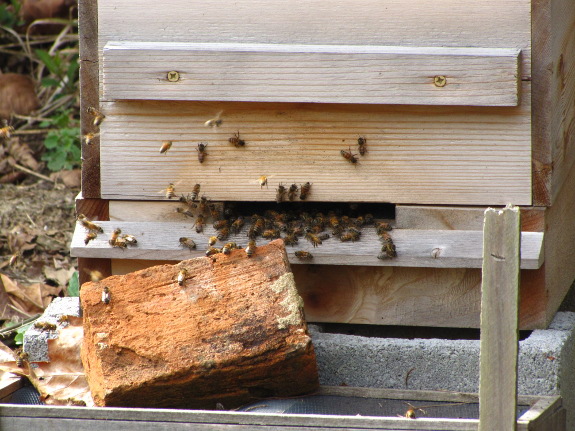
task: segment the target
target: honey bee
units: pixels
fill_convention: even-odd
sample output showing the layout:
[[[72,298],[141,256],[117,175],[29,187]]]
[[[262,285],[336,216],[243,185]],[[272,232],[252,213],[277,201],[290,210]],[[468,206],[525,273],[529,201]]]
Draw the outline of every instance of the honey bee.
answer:
[[[115,246],[116,243],[118,238],[121,233],[121,229],[120,228],[116,228],[112,233],[108,241],[111,246]]]
[[[209,144],[205,143],[198,143],[197,148],[198,155],[198,159],[199,163],[203,163],[205,159],[205,158],[208,154],[206,151],[207,145]]]
[[[392,229],[391,225],[390,224],[386,222],[381,221],[376,223],[376,232],[380,237],[384,232],[388,231],[391,231]]]
[[[222,220],[218,220],[214,222],[213,227],[216,230],[220,230],[228,227],[228,220],[224,220],[226,219]]]
[[[210,119],[205,122],[204,125],[206,127],[211,127],[209,128],[218,127],[223,123],[223,121],[221,118],[221,114],[224,112],[222,111],[221,111],[216,114],[215,118]]]
[[[191,196],[191,200],[195,202],[198,198],[200,191],[200,187],[202,186],[198,183],[196,184],[195,184],[192,190]]]
[[[287,234],[286,236],[282,238],[285,245],[293,246],[297,244],[299,240],[295,233],[292,232],[292,233]]]
[[[220,218],[221,213],[217,206],[216,205],[212,203],[213,204],[208,204],[208,209],[209,207],[210,214],[213,219],[216,219]]]
[[[258,182],[260,185],[260,189],[263,188],[264,184],[267,188],[268,179],[267,176],[260,176],[258,180]]]
[[[250,240],[245,250],[248,258],[253,256],[255,253],[256,248],[256,244],[255,240]]]
[[[280,231],[276,229],[267,229],[260,235],[264,238],[269,239],[275,239],[280,237]]]
[[[217,236],[218,240],[222,241],[226,240],[229,236],[229,228],[227,227],[225,227],[221,229],[216,236]]]
[[[307,182],[301,186],[300,193],[300,200],[306,200],[310,192],[311,187],[311,183],[309,182]]]
[[[160,154],[167,154],[168,150],[172,147],[172,141],[168,140],[167,141],[163,141],[161,146],[160,151],[159,149]]]
[[[57,328],[56,324],[48,322],[42,321],[43,322],[38,321],[34,323],[34,328],[44,331],[44,330],[49,331],[56,330]]]
[[[84,240],[85,245],[89,245],[87,244],[92,240],[93,240],[97,237],[97,233],[92,231],[90,232],[88,232],[85,237]]]
[[[97,282],[101,281],[104,277],[102,273],[100,271],[96,270],[85,270],[89,275],[91,281],[96,283]]]
[[[200,213],[205,213],[207,208],[208,208],[208,198],[204,196],[202,196],[199,203],[198,209]]]
[[[263,218],[257,218],[253,224],[251,226],[248,232],[248,236],[250,239],[254,239],[259,235],[260,235],[264,228],[265,223]]]
[[[112,245],[114,247],[120,248],[122,249],[126,249],[128,245],[128,241],[123,237],[117,237]]]
[[[373,214],[369,213],[368,213],[364,215],[365,226],[366,225],[370,225],[374,223],[374,218]]]
[[[213,247],[211,246],[215,245],[218,240],[216,236],[211,236],[208,241],[208,246]]]
[[[347,232],[340,235],[340,241],[343,242],[350,242],[348,241],[354,242],[359,240],[360,234],[358,231],[351,230]]]
[[[186,209],[178,207],[176,208],[176,212],[177,212],[188,217],[194,217],[194,214],[188,209]]]
[[[384,260],[392,258],[397,257],[396,249],[394,244],[391,242],[386,241],[383,245],[381,249],[381,251],[378,255],[377,258],[381,260]]]
[[[180,286],[182,286],[188,274],[187,270],[184,268],[182,268],[178,273],[177,277],[177,281]]]
[[[276,202],[279,203],[283,202],[284,200],[284,196],[286,192],[286,187],[280,183],[276,191]]]
[[[101,301],[105,304],[109,304],[111,300],[111,296],[110,291],[108,287],[104,286],[103,289],[101,297]]]
[[[88,134],[84,135],[84,141],[86,145],[90,145],[93,143],[94,139],[98,137],[100,135],[97,133],[86,133]]]
[[[232,233],[237,234],[240,232],[244,225],[244,219],[240,214],[240,217],[239,215],[233,223],[232,223],[230,228]]]
[[[23,367],[25,362],[27,362],[29,358],[29,354],[20,349],[16,351],[15,350],[16,360],[16,365],[21,368]]]
[[[169,199],[176,197],[175,189],[175,185],[172,183],[171,182],[165,190],[165,197]]]
[[[291,202],[292,201],[296,199],[299,188],[298,187],[296,184],[293,184],[289,187],[288,192],[288,198]]]
[[[234,242],[228,242],[230,243],[226,243],[223,248],[222,246],[221,252],[226,255],[229,255],[233,249],[238,249],[238,247],[236,243]]]
[[[319,239],[323,241],[329,239],[330,237],[331,236],[327,233],[320,233],[318,236]]]
[[[122,235],[121,239],[125,241],[128,245],[135,245],[137,244],[137,240],[134,236],[129,234],[124,234],[126,235]]]
[[[201,233],[203,230],[205,223],[204,215],[200,214],[196,217],[195,229],[197,233]]]
[[[341,150],[340,153],[344,159],[345,159],[350,162],[350,163],[355,164],[358,162],[356,155],[352,154],[350,149],[349,151]]]
[[[358,147],[359,153],[362,157],[363,156],[367,153],[366,142],[367,142],[365,137],[361,136],[358,139]]]
[[[215,254],[221,253],[221,249],[213,247],[210,247],[206,250],[205,255],[207,256],[211,256]]]
[[[4,138],[7,139],[11,137],[11,135],[14,131],[14,127],[10,126],[7,126],[0,128],[0,138]]]
[[[238,132],[234,134],[235,135],[227,140],[237,148],[245,146],[245,144],[246,144],[244,140],[240,139],[239,130]]]
[[[58,323],[62,324],[69,323],[69,316],[67,315],[59,315],[57,319]]]
[[[94,117],[93,124],[95,126],[99,126],[105,118],[105,117],[106,116],[96,109],[92,107],[88,107],[87,109],[87,113]]]
[[[197,206],[192,199],[190,195],[186,196],[183,195],[179,197],[179,202],[186,204],[189,208],[196,208]]]
[[[362,216],[358,216],[354,221],[353,219],[353,223],[357,228],[362,227],[365,223],[365,218]]]
[[[308,232],[305,234],[305,238],[312,244],[314,248],[322,244],[322,240],[316,235],[310,232]]]
[[[103,233],[104,232],[101,226],[98,225],[92,222],[83,214],[78,214],[77,219],[77,221],[81,223],[83,227],[90,231],[95,231],[99,233]]]
[[[294,253],[297,258],[301,260],[311,260],[313,257],[314,256],[310,253],[306,251],[295,251]]]

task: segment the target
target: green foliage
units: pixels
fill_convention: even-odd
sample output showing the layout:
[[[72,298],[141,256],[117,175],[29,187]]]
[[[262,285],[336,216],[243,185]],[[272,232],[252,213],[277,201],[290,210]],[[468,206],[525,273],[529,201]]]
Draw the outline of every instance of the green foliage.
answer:
[[[22,20],[19,17],[19,11],[21,6],[20,1],[16,0],[12,0],[9,2],[4,2],[0,3],[0,25],[9,28],[13,28],[19,26],[23,24]]]
[[[80,166],[81,155],[80,138],[80,129],[78,125],[78,121],[73,118],[71,114],[71,110],[59,111],[50,119],[41,123],[40,127],[56,127],[48,132],[44,141],[46,151],[42,157],[42,160],[46,161],[48,169],[52,171],[59,171],[65,169],[72,169]]]
[[[78,271],[75,271],[68,283],[67,295],[71,297],[79,297],[80,286],[79,281],[79,275]]]
[[[49,76],[43,78],[41,82],[42,86],[56,88],[62,86],[65,93],[72,93],[76,90],[78,79],[79,64],[78,61],[78,55],[74,54],[69,56],[62,55],[59,50],[55,55],[51,55],[46,50],[36,49],[34,51],[38,59],[48,70]]]
[[[22,326],[17,329],[15,338],[14,338],[16,346],[17,345],[21,345],[23,344],[24,334],[33,324],[34,322],[29,323],[29,324]]]

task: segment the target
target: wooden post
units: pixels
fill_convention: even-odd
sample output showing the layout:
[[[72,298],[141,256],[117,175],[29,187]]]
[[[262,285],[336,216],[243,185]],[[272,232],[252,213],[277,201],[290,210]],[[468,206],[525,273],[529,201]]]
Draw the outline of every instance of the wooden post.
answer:
[[[519,278],[520,250],[520,216],[519,209],[508,205],[504,210],[489,209],[485,211],[484,227],[481,314],[480,369],[480,418],[479,431],[511,431],[516,429],[517,378]]]

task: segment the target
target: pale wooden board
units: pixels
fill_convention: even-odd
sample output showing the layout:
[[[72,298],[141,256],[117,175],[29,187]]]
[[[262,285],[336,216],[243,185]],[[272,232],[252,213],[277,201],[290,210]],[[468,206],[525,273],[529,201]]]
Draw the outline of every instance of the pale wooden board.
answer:
[[[103,99],[108,100],[166,100],[343,103],[491,106],[517,106],[519,102],[519,49],[357,46],[349,45],[316,45],[220,43],[132,42],[108,42],[104,48],[103,59]],[[437,75],[445,78],[438,87],[433,81]],[[179,75],[168,80],[168,74],[175,70]]]
[[[533,0],[532,14],[533,58],[532,72],[533,78],[533,148],[534,170],[534,203],[538,205],[552,205],[562,191],[567,178],[574,167],[575,159],[575,106],[575,55],[575,3],[571,0]]]
[[[164,199],[160,190],[175,182],[177,193],[189,193],[195,183],[202,183],[202,191],[213,200],[243,200],[274,201],[277,184],[313,182],[309,201],[357,201],[432,204],[503,205],[509,203],[529,205],[531,201],[531,157],[529,121],[524,107],[512,108],[415,107],[363,105],[184,102],[134,102],[103,102],[102,109],[107,116],[101,127],[101,153],[102,197],[113,199]],[[341,156],[340,151],[350,149],[356,154],[358,136],[366,137],[368,152],[355,166]],[[238,129],[246,144],[244,148],[236,148],[227,141]],[[197,142],[208,142],[206,161],[200,165],[197,155]],[[203,123],[221,113],[222,126],[208,129]],[[173,145],[167,154],[160,154],[159,150],[163,140],[173,140]],[[267,175],[269,187],[259,188],[258,177]]]
[[[518,207],[510,207],[502,210],[488,209],[485,212],[482,279],[480,361],[480,383],[479,388],[480,406],[480,418],[479,431],[516,431],[517,381],[519,286],[521,251],[520,211]]]
[[[397,205],[395,209],[395,227],[399,229],[434,229],[441,230],[445,229],[470,230],[481,230],[483,227],[483,223],[485,207],[459,207],[437,206]],[[541,232],[545,230],[545,221],[546,209],[541,207],[521,207],[521,231],[539,231]]]
[[[305,263],[296,258],[292,253],[297,250],[309,251],[314,255],[313,263],[337,265],[397,266],[463,268],[481,267],[481,231],[447,231],[393,230],[391,234],[397,249],[398,258],[382,260],[376,258],[383,246],[372,227],[363,227],[360,242],[342,242],[336,238],[330,238],[324,241],[322,245],[315,248],[304,238],[300,238],[298,245],[287,247],[290,263]],[[84,246],[85,229],[78,224],[71,245],[71,254],[76,257],[141,259],[148,260],[158,259],[175,260],[182,260],[203,255],[207,247],[207,238],[218,233],[210,226],[206,226],[204,233],[198,234],[193,227],[193,221],[177,223],[134,222],[99,222],[105,232]],[[536,269],[540,267],[544,258],[542,252],[543,233],[531,232],[524,232],[522,244],[522,269]],[[120,249],[109,245],[107,240],[115,228],[121,228],[123,233],[134,235],[138,240],[137,246]],[[220,248],[225,242],[233,241],[245,247],[248,240],[245,229],[239,235],[230,235],[228,240],[219,243]],[[179,237],[190,237],[197,243],[197,250],[193,251],[179,247]],[[434,249],[438,250],[437,258],[432,255]],[[259,243],[264,243],[268,240],[259,238]]]

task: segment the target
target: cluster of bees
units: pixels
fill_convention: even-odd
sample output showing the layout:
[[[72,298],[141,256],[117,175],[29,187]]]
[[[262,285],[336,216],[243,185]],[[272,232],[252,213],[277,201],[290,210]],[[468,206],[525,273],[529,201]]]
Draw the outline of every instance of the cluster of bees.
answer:
[[[108,241],[111,246],[124,249],[130,246],[135,246],[137,243],[137,239],[133,235],[127,234],[122,234],[121,229],[117,228],[112,233]],[[87,231],[84,241],[85,245],[96,238],[98,234],[100,234],[104,232],[100,226],[90,220],[83,214],[77,214],[77,220]]]
[[[373,215],[367,214],[355,217],[339,215],[332,211],[325,215],[321,212],[292,211],[284,212],[269,210],[262,215],[254,214],[249,217],[249,227],[246,227],[246,217],[236,214],[230,209],[223,211],[205,196],[199,197],[201,185],[197,183],[189,196],[180,196],[179,201],[186,206],[175,209],[179,213],[191,217],[196,213],[195,229],[196,233],[202,233],[206,224],[206,215],[211,216],[216,234],[208,239],[207,257],[219,253],[228,254],[234,249],[241,248],[234,242],[229,242],[219,249],[214,246],[219,241],[226,242],[231,234],[238,235],[245,229],[249,241],[245,251],[248,257],[254,254],[257,238],[261,237],[269,241],[281,238],[287,246],[297,246],[300,239],[307,240],[314,248],[319,246],[330,237],[338,238],[341,242],[359,242],[363,226],[374,225],[376,232],[383,244],[378,259],[386,259],[396,257],[396,249],[389,232],[392,228],[389,223],[382,221],[375,221]],[[276,202],[283,202],[286,194],[289,200],[295,200],[289,195],[299,189],[295,183],[289,189],[280,184],[277,190]],[[192,249],[196,249],[196,244],[191,238],[183,237],[179,239],[180,246]],[[307,260],[314,258],[310,252],[299,250],[294,253],[298,259]],[[306,183],[300,188],[300,199],[305,200],[312,184]],[[170,198],[175,197],[175,189],[170,189]]]
[[[348,150],[349,151],[343,150],[339,151],[343,158],[352,164],[357,164],[359,159],[357,158],[357,154],[353,154],[350,147]],[[359,155],[364,156],[367,152],[367,141],[365,137],[361,136],[357,140]]]
[[[105,115],[96,109],[92,107],[88,107],[86,111],[93,118],[92,123],[95,127],[99,127],[105,118]],[[91,132],[84,135],[84,141],[86,145],[91,145],[95,138],[99,137],[99,132]]]

